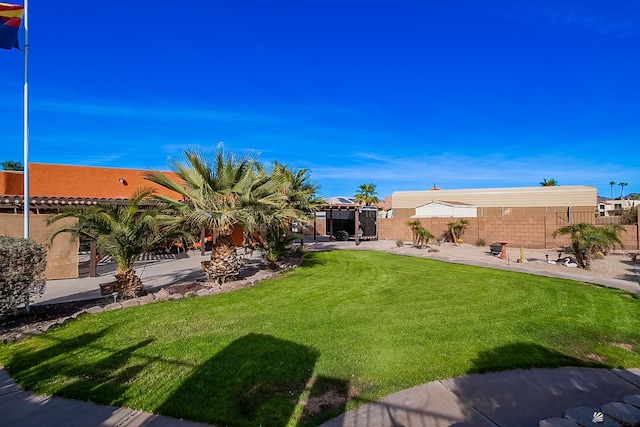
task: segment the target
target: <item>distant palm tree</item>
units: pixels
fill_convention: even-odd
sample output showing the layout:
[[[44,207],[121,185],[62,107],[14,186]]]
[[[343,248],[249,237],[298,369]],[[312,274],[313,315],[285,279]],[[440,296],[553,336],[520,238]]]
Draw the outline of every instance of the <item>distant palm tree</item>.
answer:
[[[355,199],[357,203],[364,204],[365,206],[376,205],[379,201],[378,197],[376,197],[377,192],[375,191],[376,185],[372,183],[364,184],[359,186],[357,191],[355,195]]]
[[[142,281],[135,273],[133,267],[139,256],[168,240],[188,238],[186,234],[175,219],[161,214],[159,207],[155,206],[141,208],[141,203],[152,195],[153,190],[143,189],[134,193],[125,205],[96,205],[86,209],[70,208],[61,211],[47,221],[47,225],[51,225],[65,218],[76,218],[78,221],[71,225],[66,224],[56,229],[50,239],[52,241],[58,235],[62,233],[69,233],[73,239],[81,237],[95,242],[101,252],[110,256],[117,264],[117,270],[115,274],[117,292],[119,297],[130,298],[144,294]]]
[[[542,183],[541,181],[540,184],[542,186],[556,186],[558,185],[556,179],[552,179],[554,178],[547,180],[548,179],[543,179]]]
[[[612,201],[613,197],[613,188],[616,184],[616,182],[614,181],[610,181],[610,184],[609,182],[611,189],[611,196],[610,198]]]
[[[629,184],[625,182],[619,182],[618,184],[621,188],[621,194],[620,199],[623,199],[624,195],[624,187],[625,187]]]

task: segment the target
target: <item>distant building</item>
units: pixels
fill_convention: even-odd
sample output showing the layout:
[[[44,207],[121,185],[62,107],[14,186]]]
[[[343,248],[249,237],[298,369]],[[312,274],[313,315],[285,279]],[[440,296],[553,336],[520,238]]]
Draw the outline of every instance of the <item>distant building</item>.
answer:
[[[597,209],[599,216],[605,217],[622,216],[623,211],[631,208],[640,204],[640,200],[624,198],[625,199],[609,199],[599,200]]]
[[[589,222],[593,222],[595,215],[594,210],[597,203],[597,188],[588,186],[539,186],[535,187],[515,187],[449,190],[433,189],[417,191],[397,191],[392,194],[392,205],[395,217],[408,219],[414,217],[461,216],[463,212],[468,217],[519,216],[544,215],[548,212],[587,212],[591,217]]]

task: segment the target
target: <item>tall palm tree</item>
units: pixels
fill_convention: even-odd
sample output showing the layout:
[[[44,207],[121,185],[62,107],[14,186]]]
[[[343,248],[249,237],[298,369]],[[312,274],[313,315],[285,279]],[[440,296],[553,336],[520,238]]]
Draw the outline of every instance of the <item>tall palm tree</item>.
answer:
[[[241,266],[232,237],[233,228],[240,225],[247,232],[259,231],[265,224],[284,224],[291,219],[290,212],[284,209],[284,180],[272,178],[254,158],[238,158],[232,154],[226,155],[221,145],[217,150],[213,160],[194,150],[187,150],[184,160],[172,162],[171,167],[180,179],[181,183],[175,182],[160,172],[149,172],[145,178],[179,194],[183,198],[179,200],[166,196],[156,196],[182,216],[188,223],[213,230],[216,235],[211,254],[211,260],[207,272],[209,279],[220,284],[238,276]]]
[[[620,199],[623,199],[624,195],[624,187],[625,187],[629,184],[625,182],[619,182],[618,184],[621,188],[621,194]]]
[[[620,238],[620,232],[625,229],[619,225],[609,225],[602,227],[597,227],[591,224],[585,223],[578,223],[559,228],[553,234],[553,238],[564,235],[569,236],[577,263],[586,270],[590,269],[591,260],[596,253],[601,252],[606,252],[616,244],[623,248],[624,246]]]
[[[136,191],[125,205],[96,205],[85,209],[69,208],[61,211],[46,222],[50,226],[65,218],[77,218],[75,224],[59,226],[50,237],[51,242],[61,233],[69,233],[71,239],[82,238],[95,241],[100,251],[110,256],[117,263],[117,270],[115,274],[116,288],[119,297],[130,298],[144,294],[142,281],[135,273],[133,267],[139,256],[167,240],[185,236],[182,230],[176,221],[161,214],[157,206],[142,208],[141,204],[152,195],[153,190],[144,189]]]
[[[542,182],[540,182],[540,186],[556,186],[558,185],[556,179],[553,178],[548,180],[544,178]]]
[[[375,191],[376,185],[372,183],[367,183],[359,186],[357,191],[355,195],[355,199],[357,203],[364,204],[365,206],[376,205],[379,201],[376,190]]]
[[[616,184],[616,182],[614,181],[610,181],[610,184],[609,182],[611,189],[611,196],[610,198],[612,201],[613,197],[613,188]]]

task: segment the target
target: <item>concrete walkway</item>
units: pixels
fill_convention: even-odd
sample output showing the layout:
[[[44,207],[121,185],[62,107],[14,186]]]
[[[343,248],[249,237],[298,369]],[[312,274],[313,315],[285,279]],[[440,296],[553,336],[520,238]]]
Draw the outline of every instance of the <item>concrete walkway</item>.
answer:
[[[502,426],[540,426],[544,427],[581,425],[561,416],[586,419],[595,411],[603,410],[607,425],[616,425],[608,416],[618,411],[632,414],[635,407],[624,403],[609,404],[613,402],[631,401],[640,406],[640,369],[616,370],[581,368],[518,370],[481,375],[477,374],[428,383],[393,394],[375,402],[369,402],[323,425],[327,427],[402,426]],[[56,398],[41,397],[22,391],[4,371],[0,369],[0,426],[26,427],[31,426],[195,426],[202,425],[127,409]],[[200,254],[189,253],[171,258],[141,262],[137,269],[149,289],[200,277]],[[48,284],[46,294],[35,302],[58,302],[99,297],[98,284],[112,280],[107,272],[102,277],[56,281]],[[500,266],[455,259],[447,259],[430,254],[430,258],[446,261],[558,277],[623,289],[640,295],[640,286],[628,281],[531,270],[518,265]],[[306,247],[311,250],[344,249],[379,250],[391,252],[392,242],[363,242],[358,248],[351,242],[329,242],[309,241]],[[636,408],[640,422],[640,410]]]
[[[4,370],[0,370],[0,426],[27,427],[150,427],[196,427],[205,425],[147,413],[130,409],[59,398],[38,396],[22,390],[7,374]]]
[[[372,426],[385,427],[416,426],[425,427],[448,426],[491,426],[510,427],[565,426],[576,427],[580,425],[566,418],[559,420],[565,413],[575,414],[574,408],[585,408],[581,412],[587,414],[590,422],[594,411],[604,410],[609,426],[619,424],[611,423],[607,412],[613,413],[606,405],[614,401],[621,402],[626,396],[640,396],[640,370],[615,370],[580,368],[562,368],[558,369],[541,369],[519,370],[479,375],[472,375],[428,383],[393,394],[378,401],[365,404],[322,425],[324,427],[359,427]],[[640,416],[634,421],[640,423]]]

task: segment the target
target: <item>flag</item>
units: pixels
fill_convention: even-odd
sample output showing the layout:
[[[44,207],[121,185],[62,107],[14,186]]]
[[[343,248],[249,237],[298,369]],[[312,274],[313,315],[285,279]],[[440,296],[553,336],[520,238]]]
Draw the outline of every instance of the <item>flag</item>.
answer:
[[[24,10],[24,6],[5,3],[0,3],[0,48],[4,49],[19,48],[18,41],[18,33],[22,20]]]

